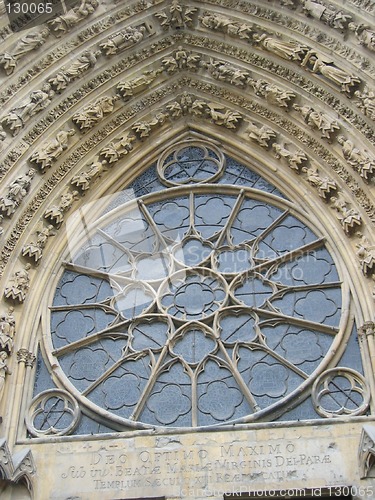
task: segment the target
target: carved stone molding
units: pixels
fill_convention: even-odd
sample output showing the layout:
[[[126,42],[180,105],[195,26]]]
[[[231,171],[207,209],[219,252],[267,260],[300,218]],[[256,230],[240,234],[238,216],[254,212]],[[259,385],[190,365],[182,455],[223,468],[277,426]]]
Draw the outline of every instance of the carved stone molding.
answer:
[[[18,363],[23,363],[28,367],[33,367],[35,363],[36,359],[35,355],[31,352],[26,349],[26,348],[22,348],[17,351],[17,359]]]
[[[13,483],[24,483],[29,491],[32,492],[32,476],[36,473],[36,468],[32,453],[30,449],[24,449],[12,455],[10,451],[5,438],[1,438],[0,441],[0,467],[4,480]]]
[[[371,425],[364,425],[362,429],[358,452],[359,468],[360,476],[363,480],[363,478],[371,477],[375,477],[374,464],[375,466],[375,426]]]

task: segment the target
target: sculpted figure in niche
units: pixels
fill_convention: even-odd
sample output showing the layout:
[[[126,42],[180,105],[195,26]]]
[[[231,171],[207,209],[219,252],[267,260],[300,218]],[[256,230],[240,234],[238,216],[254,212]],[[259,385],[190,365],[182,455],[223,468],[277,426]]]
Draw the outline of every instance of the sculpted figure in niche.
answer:
[[[147,71],[141,75],[129,81],[119,83],[116,88],[119,93],[124,100],[129,100],[133,96],[141,92],[147,88],[157,77],[163,70],[159,69],[160,70],[151,70]]]
[[[64,214],[70,209],[74,202],[78,199],[79,195],[78,191],[69,192],[69,191],[61,196],[61,200],[59,205],[54,205],[49,208],[45,211],[44,216],[47,219],[58,228],[60,227],[64,219]]]
[[[357,235],[361,238],[360,242],[356,244],[357,250],[357,254],[360,259],[362,271],[365,275],[371,275],[375,270],[375,245],[371,245],[371,244],[366,236],[359,232]]]
[[[69,138],[75,134],[75,129],[70,129],[67,131],[59,131],[54,139],[44,144],[37,150],[30,157],[29,161],[37,164],[40,169],[43,174],[46,169],[51,167],[52,165],[65,150],[67,150],[69,142]]]
[[[168,56],[161,61],[166,72],[171,74],[179,70],[184,70],[197,71],[199,67],[201,56],[190,51],[185,50],[182,46],[179,46],[172,56]]]
[[[113,55],[118,53],[133,45],[142,41],[145,35],[146,29],[144,26],[137,27],[133,27],[129,26],[123,30],[118,32],[110,37],[104,42],[100,44],[100,46],[106,55]]]
[[[13,313],[15,308],[10,307],[7,313],[2,313],[0,316],[0,349],[9,353],[10,354],[12,352],[14,344],[15,326],[15,319]]]
[[[278,159],[282,158],[286,161],[290,168],[294,170],[299,174],[300,166],[304,164],[308,159],[306,155],[303,151],[299,149],[295,151],[290,151],[282,145],[277,143],[272,143],[272,147],[275,153],[275,157]]]
[[[338,212],[337,216],[346,234],[351,234],[357,227],[361,226],[362,222],[361,216],[357,210],[348,207],[348,202],[340,192],[338,195],[331,198],[332,203],[333,203],[331,207]]]
[[[49,84],[43,85],[42,89],[31,92],[27,100],[17,107],[12,109],[4,118],[2,122],[3,125],[9,128],[13,136],[16,136],[25,125],[33,116],[42,111],[51,103],[54,93]]]
[[[54,229],[52,225],[46,227],[42,225],[36,232],[37,238],[35,243],[31,242],[22,248],[22,255],[29,258],[33,260],[35,264],[38,264],[43,255],[43,251],[47,243],[49,237],[57,234],[52,230]]]
[[[129,153],[133,148],[133,143],[136,139],[136,136],[128,133],[123,134],[116,142],[112,142],[107,146],[100,151],[100,156],[104,157],[103,163],[104,165],[113,163],[119,160],[123,156]]]
[[[199,9],[190,7],[186,7],[179,4],[178,0],[172,0],[171,4],[169,8],[169,13],[164,12],[156,13],[155,17],[159,18],[161,22],[161,26],[165,29],[167,29],[171,27],[175,29],[179,29],[185,26],[190,26],[193,19],[193,14]]]
[[[236,111],[232,111],[228,109],[224,106],[214,103],[207,103],[208,111],[209,115],[214,123],[220,126],[224,126],[229,129],[234,129],[238,127],[239,122],[242,118],[242,115]]]
[[[199,19],[203,26],[211,30],[217,30],[226,33],[231,36],[240,38],[241,39],[251,41],[251,38],[254,32],[254,27],[250,25],[231,20],[226,17],[221,15],[215,14],[206,13],[201,17]]]
[[[353,31],[357,38],[360,44],[365,47],[372,51],[375,51],[375,31],[368,26],[361,24],[357,25],[354,23],[350,23],[348,27],[352,31]]]
[[[319,20],[331,27],[342,31],[346,29],[350,20],[352,19],[350,15],[340,10],[336,10],[328,7],[315,1],[311,0],[302,0],[303,10],[307,15]]]
[[[294,104],[293,108],[301,114],[305,121],[312,129],[316,129],[320,131],[322,138],[326,138],[331,141],[331,135],[336,131],[340,129],[338,122],[329,118],[326,114],[315,110],[311,107],[307,105],[301,106]]]
[[[152,129],[160,125],[164,124],[168,116],[168,115],[161,111],[156,114],[155,117],[148,122],[142,121],[135,123],[132,127],[132,129],[139,139],[143,139],[150,136]]]
[[[64,90],[68,86],[70,82],[82,76],[86,72],[90,69],[96,65],[97,59],[101,54],[101,51],[92,52],[86,49],[71,65],[68,69],[63,69],[59,73],[49,80],[50,83],[56,91]]]
[[[30,278],[28,272],[31,266],[27,264],[24,269],[16,272],[12,281],[13,283],[5,288],[4,293],[5,298],[13,300],[18,302],[23,303],[26,297],[30,284]]]
[[[61,36],[69,31],[76,25],[89,16],[94,13],[99,4],[97,0],[83,0],[80,5],[71,9],[64,14],[53,19],[47,22],[47,23],[56,35],[57,36]]]
[[[317,166],[312,166],[308,168],[303,168],[302,171],[306,173],[308,182],[318,190],[318,195],[324,199],[328,199],[337,189],[336,182],[328,177],[320,177]]]
[[[264,80],[249,80],[254,89],[255,94],[261,97],[266,99],[270,104],[279,106],[279,107],[287,109],[290,101],[296,97],[295,93],[291,91],[282,89]]]
[[[226,62],[217,60],[210,58],[209,62],[203,62],[201,66],[205,67],[214,78],[220,81],[225,81],[229,83],[238,87],[245,87],[248,82],[250,78],[250,74],[246,71],[236,67]]]
[[[371,119],[375,121],[375,92],[366,87],[363,92],[357,91],[354,94],[358,100],[355,102],[362,112]]]
[[[8,193],[6,197],[0,197],[0,211],[8,217],[12,215],[25,197],[29,191],[33,177],[35,176],[35,170],[30,168],[27,173],[23,175],[18,177],[9,184],[8,189]]]
[[[246,131],[248,137],[258,143],[261,147],[268,148],[276,137],[276,133],[268,127],[264,125],[259,125],[249,121],[249,125]]]
[[[269,36],[266,34],[257,35],[259,34],[253,34],[253,41],[265,50],[270,52],[284,59],[295,61],[301,61],[303,56],[307,51],[308,47],[298,42],[292,41],[285,41]]]
[[[341,91],[350,95],[354,87],[358,85],[361,81],[358,77],[351,75],[334,65],[332,61],[319,54],[313,50],[310,50],[306,55],[301,65],[310,69],[312,73],[320,74],[340,88]]]
[[[45,43],[48,36],[49,32],[48,28],[44,28],[26,34],[22,36],[13,49],[11,49],[7,52],[0,54],[0,64],[4,69],[7,75],[9,75],[13,73],[18,63],[18,61],[24,57],[30,52],[39,48]]]
[[[0,402],[2,397],[4,389],[5,383],[5,379],[7,375],[11,375],[11,371],[9,369],[7,365],[8,361],[8,356],[7,352],[1,350],[0,355]]]
[[[86,131],[94,127],[98,123],[102,121],[106,115],[110,114],[114,109],[114,104],[119,98],[119,96],[115,96],[111,97],[106,96],[100,98],[86,106],[79,111],[73,115],[72,119],[74,123],[78,126],[81,131]]]
[[[344,157],[349,164],[367,181],[368,181],[375,171],[375,158],[371,158],[368,154],[360,151],[353,143],[353,142],[347,139],[343,136],[339,136],[337,139],[339,144],[342,146],[342,150]]]
[[[106,160],[92,162],[88,169],[89,170],[84,171],[79,174],[75,175],[72,179],[71,184],[81,189],[83,192],[88,190],[93,182],[97,179],[101,177],[101,176],[108,168],[108,164]]]

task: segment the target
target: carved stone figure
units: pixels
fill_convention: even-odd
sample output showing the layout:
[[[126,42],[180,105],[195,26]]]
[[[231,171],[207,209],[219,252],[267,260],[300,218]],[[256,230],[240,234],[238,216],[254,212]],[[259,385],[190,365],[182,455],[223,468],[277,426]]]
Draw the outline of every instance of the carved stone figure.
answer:
[[[282,108],[287,109],[290,101],[296,97],[295,93],[291,91],[282,89],[275,85],[268,82],[264,80],[249,80],[254,89],[254,92],[259,96],[266,99],[271,105],[276,105]]]
[[[193,14],[198,10],[197,8],[180,5],[178,0],[172,0],[171,4],[168,10],[160,12],[153,14],[161,21],[161,25],[165,30],[169,28],[179,29],[185,26],[191,26],[193,18]]]
[[[208,112],[212,120],[216,125],[223,126],[229,129],[236,129],[239,124],[239,121],[242,120],[242,116],[239,112],[235,111],[231,111],[231,110],[222,105],[217,104],[213,103],[208,103],[207,106],[209,111]]]
[[[319,54],[313,50],[310,50],[306,55],[301,65],[309,68],[312,73],[320,74],[340,88],[343,93],[351,94],[353,87],[356,87],[361,81],[358,77],[354,76],[339,68],[330,60]]]
[[[162,61],[164,68],[167,73],[171,74],[179,70],[183,70],[196,71],[199,69],[199,64],[201,59],[200,55],[184,49],[181,45],[176,50],[172,55],[165,58]]]
[[[249,125],[246,131],[248,137],[258,143],[261,147],[268,148],[271,144],[274,138],[276,138],[276,134],[273,130],[268,127],[264,125],[261,126],[249,121]]]
[[[152,129],[157,127],[161,125],[165,122],[168,117],[168,115],[161,111],[156,114],[155,117],[148,122],[142,121],[135,123],[132,127],[132,129],[138,138],[139,139],[143,139],[150,136]]]
[[[362,222],[362,218],[358,211],[352,208],[348,208],[348,202],[340,192],[338,195],[331,198],[332,206],[330,207],[334,209],[338,212],[337,216],[344,230],[347,234],[351,234],[357,227],[361,226]]]
[[[250,74],[246,71],[236,67],[226,62],[217,60],[210,58],[209,63],[202,63],[202,66],[205,67],[214,78],[220,81],[225,81],[231,84],[242,88],[246,86],[250,78]]]
[[[145,26],[135,27],[129,26],[123,30],[118,32],[111,36],[104,42],[99,45],[103,51],[107,56],[117,54],[122,51],[131,46],[142,41],[145,35],[146,30]]]
[[[282,158],[286,161],[290,168],[294,170],[299,173],[300,168],[308,159],[306,155],[302,150],[290,151],[282,145],[277,143],[272,143],[272,147],[275,153],[275,157],[279,159]]]
[[[96,65],[97,59],[102,53],[99,51],[93,52],[86,50],[66,69],[63,68],[59,73],[49,80],[49,82],[57,93],[63,90],[73,81],[79,78],[86,72],[90,69]]]
[[[6,197],[0,197],[0,212],[9,217],[12,215],[25,197],[29,191],[33,177],[35,176],[35,170],[30,168],[27,173],[18,177],[9,184],[8,189],[8,193]]]
[[[42,225],[36,232],[37,237],[36,242],[31,242],[23,247],[22,251],[22,255],[29,258],[33,260],[35,264],[38,264],[43,255],[43,251],[47,243],[49,237],[57,234],[52,230],[54,229],[52,225],[46,227]]]
[[[328,177],[320,177],[317,166],[312,166],[308,168],[303,168],[302,171],[306,173],[307,179],[310,184],[315,187],[318,191],[319,196],[326,200],[337,190],[337,183]]]
[[[119,83],[116,88],[119,93],[124,100],[129,100],[133,96],[141,92],[147,88],[157,77],[163,70],[159,69],[160,70],[151,70],[147,71],[138,77],[133,79],[129,81]]]
[[[47,23],[56,36],[61,36],[71,30],[75,26],[85,19],[93,13],[94,13],[99,4],[97,0],[82,0],[80,5],[71,9],[64,14],[58,16],[47,22]]]
[[[342,136],[339,136],[337,139],[339,144],[342,146],[342,150],[344,157],[349,164],[368,182],[375,171],[375,158],[369,156],[369,155],[355,147],[352,141],[349,140]]]
[[[22,36],[14,47],[8,51],[0,54],[0,64],[4,69],[7,75],[11,75],[14,71],[18,63],[18,61],[24,57],[30,52],[39,48],[45,43],[48,36],[49,32],[48,28],[43,28],[27,33],[23,36]]]
[[[375,245],[371,245],[367,237],[358,232],[358,236],[362,238],[359,243],[356,244],[357,249],[358,249],[356,253],[360,260],[362,271],[365,275],[371,275],[375,270]]]
[[[122,157],[129,153],[133,148],[133,143],[136,139],[137,136],[126,133],[114,142],[109,143],[107,146],[100,151],[100,156],[104,158],[103,163],[104,164],[108,163],[109,165],[117,161]]]
[[[105,116],[109,114],[114,110],[114,106],[115,102],[119,99],[119,96],[107,97],[109,96],[104,96],[89,104],[73,115],[72,119],[74,123],[78,126],[81,131],[86,131],[90,129],[103,120]]]
[[[51,103],[51,99],[54,93],[49,84],[44,84],[42,89],[31,92],[27,100],[23,102],[20,106],[14,108],[3,118],[2,123],[5,126],[9,128],[13,136],[16,136],[25,125],[33,116],[42,111]]]
[[[348,26],[350,30],[354,32],[361,45],[372,51],[375,51],[375,30],[370,27],[363,24],[356,25],[355,23],[350,23]]]
[[[2,151],[3,147],[3,142],[5,141],[6,137],[6,133],[1,125],[0,126],[0,152]]]
[[[11,371],[9,369],[7,364],[8,362],[8,355],[5,351],[1,351],[0,354],[0,402],[2,397],[4,389],[5,383],[5,379],[7,375],[11,375]]]
[[[271,37],[264,33],[260,35],[256,34],[253,35],[253,41],[265,50],[270,52],[284,59],[295,61],[301,61],[303,56],[307,51],[308,47],[295,41],[285,41],[278,39],[274,37]]]
[[[31,266],[27,264],[24,269],[15,272],[14,277],[11,284],[6,287],[4,291],[4,295],[6,299],[10,299],[23,304],[30,285],[30,278],[28,272]]]
[[[351,16],[343,11],[330,8],[322,4],[312,0],[302,0],[303,10],[307,15],[319,20],[331,27],[342,31],[346,29],[350,20],[352,19]]]
[[[363,92],[357,91],[354,94],[358,100],[355,102],[365,115],[369,117],[370,119],[375,120],[375,91],[371,90],[366,86]]]
[[[69,138],[75,134],[75,129],[70,129],[67,131],[59,131],[54,139],[44,144],[33,153],[30,158],[29,161],[37,164],[40,169],[43,174],[46,169],[51,167],[52,165],[65,150],[67,150],[69,142]]]
[[[108,164],[106,160],[92,162],[88,169],[88,170],[82,172],[74,176],[71,181],[71,184],[81,189],[83,192],[88,190],[92,183],[102,175],[108,168],[107,166]]]
[[[0,350],[8,352],[9,355],[12,352],[14,344],[15,326],[15,319],[13,313],[15,308],[10,307],[7,313],[2,313],[0,316]]]
[[[311,107],[307,105],[301,106],[294,104],[293,108],[301,114],[305,121],[312,129],[316,129],[320,131],[322,138],[326,138],[331,141],[331,135],[336,131],[340,129],[338,122],[329,118],[326,114],[315,110]]]
[[[220,31],[234,37],[237,37],[244,40],[251,41],[251,38],[254,33],[254,27],[245,23],[241,23],[236,21],[233,21],[222,15],[206,13],[199,18],[200,21],[203,26],[211,30],[215,30]]]
[[[48,220],[58,228],[60,227],[64,219],[65,213],[70,209],[74,201],[78,200],[79,194],[77,190],[72,192],[68,191],[61,196],[61,200],[59,205],[54,205],[47,209],[44,214],[44,217]]]

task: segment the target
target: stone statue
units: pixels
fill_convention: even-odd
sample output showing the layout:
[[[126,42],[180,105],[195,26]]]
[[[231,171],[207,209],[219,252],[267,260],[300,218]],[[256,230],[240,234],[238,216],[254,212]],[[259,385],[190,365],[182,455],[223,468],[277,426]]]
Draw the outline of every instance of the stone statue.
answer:
[[[216,125],[223,126],[229,129],[236,129],[239,124],[239,121],[242,120],[242,115],[236,111],[232,111],[224,106],[219,104],[213,103],[207,103],[208,111],[209,115],[212,120]]]
[[[254,27],[245,23],[241,23],[236,21],[233,21],[222,15],[206,13],[199,18],[200,21],[203,26],[211,30],[215,30],[220,31],[234,37],[237,37],[244,40],[251,41],[251,38],[254,32]]]
[[[9,128],[13,136],[16,136],[20,131],[33,116],[42,111],[50,104],[54,93],[49,84],[44,84],[41,90],[37,90],[30,93],[28,99],[19,106],[13,109],[3,118],[2,123],[5,126]]]
[[[0,402],[2,397],[4,389],[5,383],[5,379],[7,375],[11,375],[11,371],[9,369],[7,365],[8,360],[8,356],[7,352],[1,350],[0,355]]]
[[[9,75],[13,73],[17,65],[19,60],[25,57],[28,53],[37,49],[45,43],[47,38],[49,34],[49,28],[43,28],[27,33],[21,37],[13,49],[11,49],[7,52],[1,53],[0,56],[0,64],[4,69],[7,75]]]
[[[106,160],[96,161],[89,166],[88,170],[84,171],[79,174],[75,175],[72,179],[71,184],[81,189],[82,192],[87,191],[93,182],[97,179],[101,177],[101,176],[108,168],[107,166],[108,164]]]
[[[253,35],[253,41],[265,50],[274,54],[284,59],[294,61],[301,61],[303,56],[308,51],[308,47],[295,41],[284,41],[274,37],[271,37],[264,33],[260,35],[256,34]]]
[[[313,129],[319,130],[322,138],[326,138],[331,141],[331,135],[336,131],[340,129],[338,122],[329,118],[326,114],[315,110],[311,107],[307,105],[301,106],[294,104],[293,108],[301,114],[308,126],[309,126]]]
[[[171,74],[179,70],[183,70],[196,71],[199,69],[199,65],[201,58],[200,54],[195,54],[190,51],[186,50],[181,46],[179,46],[176,51],[174,51],[173,55],[165,57],[162,61],[162,63],[166,72]]]
[[[74,191],[72,192],[68,191],[61,196],[61,200],[59,205],[54,205],[47,209],[44,214],[44,217],[48,220],[58,228],[60,227],[64,219],[65,213],[70,209],[73,204],[73,202],[77,200],[79,196],[79,191]]]
[[[340,10],[329,8],[323,4],[317,2],[312,0],[302,0],[303,10],[307,15],[319,20],[331,27],[339,30],[344,31],[347,27],[350,20],[352,19],[350,15]]]
[[[304,67],[308,67],[312,73],[320,74],[340,88],[341,91],[349,95],[350,95],[354,87],[361,83],[361,81],[358,77],[349,74],[345,71],[337,67],[331,60],[327,59],[313,50],[309,50],[301,64]]]
[[[165,122],[168,117],[168,115],[161,111],[156,114],[155,117],[148,122],[142,121],[135,123],[132,127],[132,129],[138,138],[139,139],[143,139],[150,136],[152,129],[157,127],[161,125]]]
[[[8,188],[8,193],[6,197],[0,197],[0,212],[9,217],[12,215],[25,197],[29,191],[33,177],[35,176],[35,170],[30,168],[27,173],[18,177],[9,184]]]
[[[184,6],[180,4],[178,0],[172,0],[171,4],[168,11],[164,11],[153,14],[161,21],[161,26],[166,30],[169,28],[178,29],[182,29],[185,25],[190,26],[193,19],[193,14],[199,9],[192,7]]]
[[[371,245],[367,237],[360,233],[356,233],[361,238],[360,242],[356,244],[357,250],[357,254],[360,260],[362,271],[365,275],[371,275],[375,270],[375,245]]]
[[[116,88],[122,98],[126,101],[130,99],[133,96],[141,92],[147,88],[157,77],[163,70],[159,69],[160,70],[151,70],[147,71],[141,75],[129,81],[119,83]]]
[[[266,99],[271,105],[275,105],[279,107],[287,109],[291,100],[295,98],[296,94],[292,91],[283,89],[279,87],[264,80],[249,80],[254,89],[255,94],[261,97]]]
[[[210,58],[209,63],[202,63],[202,66],[205,67],[214,78],[220,81],[225,81],[229,83],[238,87],[244,88],[247,84],[250,78],[250,74],[246,71],[236,67],[226,62]]]
[[[35,264],[38,264],[43,255],[43,251],[47,243],[49,237],[57,234],[52,230],[54,229],[52,225],[46,227],[42,225],[36,232],[37,237],[36,242],[31,242],[22,248],[22,255],[29,258],[33,260]]]
[[[44,144],[37,149],[30,157],[29,161],[37,164],[43,174],[47,168],[50,168],[54,162],[59,158],[68,147],[69,142],[69,138],[75,134],[75,129],[70,129],[67,131],[59,131],[54,139]]]
[[[98,123],[99,123],[104,119],[106,115],[110,114],[114,109],[114,105],[116,101],[120,98],[119,96],[107,97],[109,96],[104,96],[89,104],[73,115],[72,120],[78,127],[82,131],[86,131],[94,127]]]
[[[331,198],[332,204],[331,208],[335,209],[338,213],[337,216],[346,234],[351,234],[355,230],[356,226],[361,226],[362,222],[361,214],[354,209],[348,207],[348,202],[340,192],[338,195]]]
[[[13,280],[12,279],[13,284],[7,286],[4,291],[4,295],[6,299],[10,299],[17,302],[23,303],[26,297],[30,284],[30,278],[28,272],[31,266],[28,263],[23,270],[15,272]]]
[[[49,82],[55,90],[57,92],[64,90],[71,82],[81,77],[81,76],[96,65],[97,59],[102,53],[98,51],[93,52],[86,49],[67,69],[62,68],[60,72],[49,80]]]
[[[14,344],[15,326],[15,319],[13,313],[15,308],[10,307],[7,313],[2,313],[0,316],[0,350],[8,352],[9,355],[12,352]]]
[[[275,157],[278,159],[282,158],[286,161],[290,168],[294,170],[299,173],[300,168],[308,159],[306,155],[302,150],[290,151],[282,145],[277,143],[272,143],[272,147],[275,153]]]
[[[375,30],[370,28],[370,27],[363,24],[356,25],[355,23],[350,23],[348,26],[351,31],[353,31],[361,45],[372,51],[375,51]]]
[[[104,42],[99,45],[103,51],[107,56],[117,54],[122,51],[131,46],[142,41],[145,35],[146,30],[145,26],[135,27],[129,26],[123,30],[116,33],[112,35]]]
[[[80,5],[69,10],[65,13],[60,16],[55,17],[51,20],[47,21],[47,23],[56,36],[61,36],[71,30],[75,26],[85,19],[93,13],[94,13],[99,4],[97,0],[82,0]]]
[[[109,165],[117,161],[122,157],[130,152],[134,148],[133,143],[136,139],[136,136],[128,133],[126,133],[115,142],[110,143],[100,151],[100,156],[104,158],[103,163],[104,164],[108,163]]]
[[[302,171],[306,173],[307,179],[310,184],[315,187],[318,191],[319,196],[326,200],[337,190],[336,182],[331,179],[327,177],[321,177],[318,172],[318,168],[316,166],[312,166],[308,168],[303,168]]]
[[[354,94],[357,99],[355,102],[362,112],[371,119],[375,121],[375,91],[371,90],[366,86],[363,92],[357,91]]]
[[[369,181],[375,171],[375,158],[371,157],[354,146],[353,142],[347,139],[343,136],[339,136],[337,139],[339,144],[342,146],[342,150],[344,157],[349,164],[367,181]]]
[[[262,147],[266,148],[270,147],[271,143],[276,136],[276,134],[273,130],[268,127],[264,125],[263,126],[255,124],[254,122],[249,122],[249,125],[246,131],[248,137],[258,143]]]

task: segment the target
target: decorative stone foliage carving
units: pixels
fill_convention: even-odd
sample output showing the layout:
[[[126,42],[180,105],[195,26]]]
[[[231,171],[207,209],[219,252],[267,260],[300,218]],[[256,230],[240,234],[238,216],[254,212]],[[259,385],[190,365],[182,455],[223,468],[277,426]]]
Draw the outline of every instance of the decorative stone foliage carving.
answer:
[[[62,70],[49,80],[49,82],[52,87],[56,92],[60,92],[68,87],[71,82],[79,78],[88,71],[96,65],[97,59],[102,53],[98,51],[93,52],[89,50],[85,50],[74,62],[66,69],[63,68]]]
[[[369,26],[361,24],[350,23],[348,27],[352,31],[353,31],[361,45],[372,51],[375,51],[375,31]]]
[[[43,45],[50,33],[48,28],[43,27],[30,32],[26,32],[20,39],[13,48],[6,52],[0,54],[0,67],[1,65],[7,75],[11,75],[15,70],[19,60],[25,57],[28,53],[37,49]]]
[[[20,363],[24,363],[26,367],[28,367],[32,368],[34,365],[36,360],[36,356],[25,348],[22,348],[17,351],[17,362]]]
[[[332,60],[326,58],[324,55],[320,54],[314,50],[309,50],[309,51],[304,58],[301,64],[312,72],[322,76],[339,88],[342,92],[351,95],[353,91],[361,82],[359,78],[346,72],[334,64]]]
[[[261,97],[266,99],[269,104],[278,106],[287,110],[290,103],[297,95],[292,91],[283,89],[262,79],[256,80],[251,79],[250,82],[254,90],[255,94]]]
[[[332,136],[336,131],[340,129],[338,122],[329,118],[326,114],[315,110],[308,105],[301,106],[297,104],[293,104],[293,108],[301,114],[308,126],[309,126],[313,129],[319,130],[322,138],[326,138],[331,141]]]
[[[76,175],[72,179],[71,184],[77,187],[83,192],[87,191],[91,186],[94,181],[101,177],[104,172],[108,170],[108,164],[106,160],[96,161],[92,162],[88,169]]]
[[[302,0],[303,9],[305,13],[309,16],[321,21],[331,27],[338,30],[343,31],[347,28],[348,24],[352,18],[349,14],[344,12],[345,11],[335,9],[331,7],[327,7],[324,3],[317,2],[312,0]]]
[[[7,127],[15,137],[31,118],[48,107],[52,100],[54,93],[50,85],[47,83],[42,86],[42,89],[31,92],[26,100],[18,106],[14,108],[1,120],[4,127]]]
[[[145,72],[140,76],[128,81],[120,82],[116,88],[122,98],[126,101],[135,95],[145,90],[157,77],[163,70],[159,69],[157,70],[149,70]]]
[[[358,172],[364,180],[369,181],[375,171],[375,158],[370,156],[367,152],[361,151],[353,144],[353,142],[343,136],[339,136],[337,139],[339,144],[342,146],[342,150],[344,157],[348,163],[350,165]]]
[[[122,30],[112,35],[104,42],[100,44],[100,46],[105,55],[109,56],[117,54],[130,47],[142,41],[145,35],[146,31],[146,27],[143,25],[136,27],[129,26]]]
[[[374,273],[375,269],[375,245],[371,244],[368,238],[360,233],[357,234],[361,239],[359,243],[356,244],[357,249],[357,256],[359,257],[362,271],[364,275],[369,275]]]
[[[306,173],[307,181],[313,186],[317,189],[319,196],[326,200],[331,197],[334,192],[337,191],[337,185],[335,181],[326,176],[320,176],[317,166],[313,165],[307,168],[305,167],[301,170]]]
[[[358,211],[352,208],[349,208],[349,203],[342,193],[338,193],[338,195],[331,198],[332,204],[331,208],[335,209],[337,212],[337,216],[344,230],[348,234],[350,234],[356,229],[362,225],[362,220],[361,216]]]
[[[10,217],[16,210],[26,196],[29,191],[33,177],[35,176],[35,170],[30,168],[27,173],[18,177],[9,184],[8,188],[8,194],[4,197],[0,197],[0,211],[4,216]]]
[[[68,149],[69,142],[69,138],[75,134],[75,129],[69,129],[68,131],[62,130],[57,133],[55,138],[50,141],[43,144],[33,153],[29,159],[29,161],[36,164],[39,168],[43,174],[46,170],[46,169],[50,168],[55,161]]]
[[[23,303],[26,297],[30,284],[29,270],[31,266],[28,263],[24,268],[14,273],[14,276],[10,284],[5,288],[4,293],[4,298],[12,300],[15,302]]]
[[[199,68],[201,59],[201,55],[185,49],[181,46],[179,46],[176,51],[174,51],[172,55],[165,57],[162,61],[163,66],[165,71],[170,74],[183,70],[193,71],[197,71]]]
[[[363,425],[358,451],[358,455],[360,475],[362,479],[370,477],[370,473],[374,467],[375,463],[375,427],[372,425]]]
[[[68,32],[84,20],[89,16],[94,13],[99,4],[98,0],[82,0],[80,5],[73,8],[69,10],[65,13],[60,16],[55,17],[51,20],[47,22],[48,25],[51,30],[58,37],[63,35]]]
[[[10,307],[7,313],[2,313],[0,316],[0,350],[5,351],[9,354],[11,354],[13,350],[14,342],[14,338],[16,331],[16,325],[14,315],[13,316],[14,308]]]
[[[299,173],[301,167],[308,159],[306,155],[303,151],[299,149],[294,151],[291,151],[284,146],[278,143],[273,143],[272,146],[276,158],[285,160],[289,167]]]
[[[209,62],[202,62],[202,66],[206,68],[211,75],[216,79],[220,81],[224,81],[238,87],[244,88],[249,81],[250,77],[250,73],[227,62],[214,59],[210,58]]]
[[[0,440],[0,462],[1,476],[7,481],[14,483],[25,482],[29,491],[31,491],[31,477],[35,474],[36,470],[34,461],[31,450],[27,449],[22,450],[12,457],[5,438]]]
[[[61,200],[59,205],[54,205],[47,209],[44,214],[44,217],[48,220],[57,228],[59,228],[63,222],[65,213],[71,208],[73,204],[78,198],[79,192],[77,191],[67,191],[61,196]]]
[[[355,102],[357,105],[366,116],[375,121],[375,91],[370,89],[366,86],[363,92],[357,91],[354,94],[357,99]]]
[[[49,237],[56,234],[53,230],[53,225],[45,226],[40,223],[40,228],[36,230],[36,242],[32,241],[24,246],[22,249],[22,255],[32,260],[34,264],[38,264],[43,255],[43,251],[47,243]]]
[[[249,124],[246,130],[246,134],[247,134],[249,138],[256,142],[262,147],[266,149],[270,147],[273,141],[276,137],[276,133],[270,128],[264,125],[257,124],[253,122],[249,121],[248,124]]]
[[[85,131],[89,130],[99,123],[109,114],[114,110],[115,102],[121,97],[117,96],[105,96],[98,99],[90,103],[79,111],[73,115],[72,120],[78,127],[81,131]]]
[[[191,26],[193,20],[193,16],[196,11],[197,13],[197,8],[185,6],[180,4],[178,0],[172,0],[171,4],[168,9],[154,14],[160,21],[162,26],[164,30],[168,30],[170,28],[176,29],[180,29],[186,26]]]

